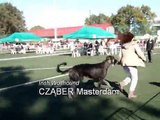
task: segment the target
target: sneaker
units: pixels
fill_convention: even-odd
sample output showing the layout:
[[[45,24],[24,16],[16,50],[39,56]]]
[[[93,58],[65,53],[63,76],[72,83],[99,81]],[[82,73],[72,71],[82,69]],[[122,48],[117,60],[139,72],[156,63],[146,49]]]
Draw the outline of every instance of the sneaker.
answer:
[[[134,90],[133,92],[129,92],[128,98],[130,99],[138,97],[134,94]]]
[[[119,91],[120,90],[122,93],[124,89],[124,87],[121,82],[118,84]]]
[[[128,98],[130,99],[138,97],[135,95],[129,95]]]

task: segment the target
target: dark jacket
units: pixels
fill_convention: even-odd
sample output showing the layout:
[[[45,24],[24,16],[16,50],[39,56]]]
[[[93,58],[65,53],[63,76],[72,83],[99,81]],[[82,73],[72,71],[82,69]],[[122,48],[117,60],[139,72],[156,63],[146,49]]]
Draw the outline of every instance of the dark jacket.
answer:
[[[154,45],[154,41],[151,39],[149,39],[146,44],[146,51],[151,51],[153,49]]]

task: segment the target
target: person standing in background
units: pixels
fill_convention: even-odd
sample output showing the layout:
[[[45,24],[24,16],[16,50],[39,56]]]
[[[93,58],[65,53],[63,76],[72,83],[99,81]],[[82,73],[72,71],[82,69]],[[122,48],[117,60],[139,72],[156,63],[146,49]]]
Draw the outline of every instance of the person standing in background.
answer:
[[[153,49],[154,45],[154,43],[153,38],[150,37],[147,41],[146,45],[146,49],[148,57],[148,62],[151,63],[152,62],[152,58],[151,53]]]

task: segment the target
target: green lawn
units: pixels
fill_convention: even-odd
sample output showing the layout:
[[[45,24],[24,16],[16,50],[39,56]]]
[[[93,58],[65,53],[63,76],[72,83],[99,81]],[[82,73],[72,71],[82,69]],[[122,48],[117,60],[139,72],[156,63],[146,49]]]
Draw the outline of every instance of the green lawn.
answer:
[[[52,96],[40,96],[38,92],[40,87],[37,83],[31,85],[14,88],[0,92],[0,120],[58,120],[84,120],[135,120],[143,120],[141,119],[150,120],[159,120],[160,116],[160,91],[159,87],[160,81],[159,77],[160,65],[159,63],[160,59],[160,55],[154,55],[152,64],[147,63],[145,68],[139,68],[139,80],[137,88],[137,92],[138,98],[133,100],[129,100],[124,94],[120,93],[119,95],[85,96],[78,96],[74,99],[70,99],[66,96],[60,96],[56,97]],[[38,58],[17,60],[5,61],[0,61],[0,88],[8,87],[14,85],[27,82],[55,76],[60,74],[55,71],[54,67],[59,63],[66,61],[68,64],[68,66],[72,66],[76,64],[85,63],[94,63],[99,62],[105,59],[105,56],[95,56],[93,57],[85,56],[77,58],[73,58],[67,55],[65,56],[54,56]],[[119,82],[126,76],[121,66],[116,65],[116,66],[110,68],[108,73],[107,78],[111,83],[115,81]],[[25,71],[25,69],[30,69],[32,68],[52,68],[54,69],[42,70],[35,70]],[[85,87],[94,85],[93,83],[87,82],[81,84]],[[64,77],[55,80],[61,80],[68,79],[68,77]],[[124,89],[128,92],[129,85]]]

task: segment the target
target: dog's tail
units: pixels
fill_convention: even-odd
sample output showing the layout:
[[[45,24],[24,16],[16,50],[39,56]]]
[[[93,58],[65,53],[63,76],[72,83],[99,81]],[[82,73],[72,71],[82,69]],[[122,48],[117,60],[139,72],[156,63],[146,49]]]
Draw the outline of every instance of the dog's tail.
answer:
[[[66,66],[67,64],[68,63],[64,62],[59,64],[58,63],[56,71],[63,74],[67,73],[71,68],[67,69],[63,71],[60,69],[60,67],[61,65]]]

